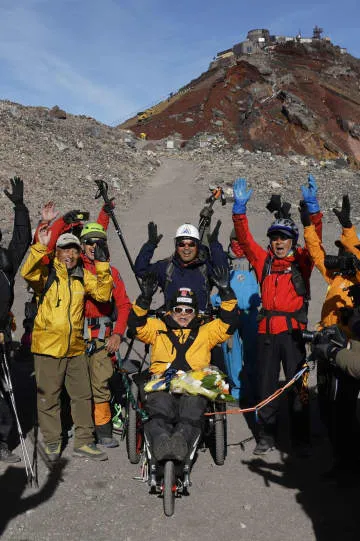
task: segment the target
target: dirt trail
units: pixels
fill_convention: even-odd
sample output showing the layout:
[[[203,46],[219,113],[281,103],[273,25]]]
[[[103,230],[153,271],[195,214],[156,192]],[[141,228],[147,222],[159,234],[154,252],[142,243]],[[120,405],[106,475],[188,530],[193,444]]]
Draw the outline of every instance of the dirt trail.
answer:
[[[251,541],[308,541],[315,539],[322,541],[340,538],[344,540],[356,539],[357,515],[351,502],[357,502],[354,494],[348,490],[339,496],[338,488],[321,483],[318,475],[328,464],[328,453],[317,431],[314,435],[314,456],[308,461],[299,461],[286,465],[280,452],[276,451],[263,459],[254,459],[252,452],[254,440],[247,441],[251,434],[242,415],[233,415],[228,417],[228,455],[224,467],[215,466],[209,452],[200,452],[193,471],[190,496],[176,501],[175,516],[169,520],[163,516],[161,499],[149,494],[147,485],[133,479],[139,472],[139,467],[128,464],[124,442],[116,449],[109,449],[109,462],[97,464],[71,457],[73,441],[70,442],[64,454],[68,461],[64,468],[61,481],[47,476],[45,466],[40,462],[39,467],[40,491],[25,488],[20,467],[1,467],[0,492],[2,496],[0,528],[4,541],[46,541],[65,540],[90,541],[195,540],[219,541],[237,539]],[[146,240],[148,220],[155,220],[164,236],[155,255],[156,259],[169,255],[173,248],[173,238],[176,227],[187,220],[197,224],[198,214],[207,195],[196,183],[196,166],[185,161],[169,159],[165,160],[150,183],[126,213],[121,213],[121,201],[117,202],[117,214],[131,254],[135,257],[140,246]],[[111,225],[110,230],[110,244],[113,262],[120,270],[132,299],[137,295],[138,289]],[[314,272],[313,284],[312,321],[318,318],[325,287],[319,274]],[[215,216],[224,220],[220,237],[226,245],[231,226],[231,206],[216,207]],[[255,238],[264,243],[267,224],[262,216],[252,215],[250,204],[249,219]],[[18,279],[16,307],[19,323],[22,318],[23,284]],[[327,239],[330,244],[335,230],[327,226]],[[342,526],[347,522],[346,532]]]

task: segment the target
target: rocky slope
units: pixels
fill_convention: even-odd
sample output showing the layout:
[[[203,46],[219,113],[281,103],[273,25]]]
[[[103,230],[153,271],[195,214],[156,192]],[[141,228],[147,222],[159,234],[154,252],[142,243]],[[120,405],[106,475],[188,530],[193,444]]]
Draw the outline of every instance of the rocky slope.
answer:
[[[347,54],[341,54],[339,48],[321,41],[310,45],[293,42],[275,46],[271,52],[239,57],[235,65],[229,67],[220,65],[207,71],[184,87],[181,91],[155,107],[151,114],[144,120],[140,121],[135,117],[122,124],[120,128],[129,128],[137,134],[144,131],[149,139],[159,139],[178,132],[186,142],[200,132],[223,134],[227,141],[232,144],[240,143],[245,149],[267,151],[283,155],[295,153],[321,159],[344,157],[354,164],[360,164],[360,92],[359,87],[360,61]]]
[[[100,178],[108,182],[113,194],[122,205],[126,207],[141,185],[143,178],[150,174],[158,165],[158,161],[151,152],[138,152],[125,141],[128,137],[126,133],[104,125],[89,117],[69,115],[55,107],[50,110],[43,107],[27,107],[7,101],[0,101],[0,186],[4,187],[8,185],[8,179],[15,174],[25,179],[25,196],[35,224],[43,204],[49,200],[54,200],[61,211],[79,208],[91,211],[91,218],[96,219],[99,203],[93,199],[96,189],[94,180]],[[12,205],[0,190],[2,231],[6,234],[12,227]]]

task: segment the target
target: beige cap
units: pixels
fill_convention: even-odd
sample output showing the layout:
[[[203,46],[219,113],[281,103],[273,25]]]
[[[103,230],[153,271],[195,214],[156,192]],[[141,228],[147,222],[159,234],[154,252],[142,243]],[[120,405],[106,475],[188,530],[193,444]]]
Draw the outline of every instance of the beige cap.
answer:
[[[79,239],[73,234],[71,233],[65,233],[61,235],[60,235],[56,243],[56,248],[64,248],[70,245],[76,245],[80,250],[81,246]]]

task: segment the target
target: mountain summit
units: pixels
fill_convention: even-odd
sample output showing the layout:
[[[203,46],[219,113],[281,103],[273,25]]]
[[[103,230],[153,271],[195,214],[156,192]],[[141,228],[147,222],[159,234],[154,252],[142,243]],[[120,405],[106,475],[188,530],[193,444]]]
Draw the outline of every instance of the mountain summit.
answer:
[[[346,49],[333,45],[329,38],[321,38],[322,29],[315,26],[312,38],[301,37],[271,36],[268,30],[262,29],[249,31],[247,39],[216,55],[208,70],[163,101],[123,123],[120,127],[132,130],[137,135],[144,132],[148,139],[161,139],[177,133],[185,143],[199,134],[222,134],[231,146],[238,144],[251,151],[260,150],[283,155],[295,153],[322,159],[346,158],[350,163],[360,164],[360,61],[347,53]]]

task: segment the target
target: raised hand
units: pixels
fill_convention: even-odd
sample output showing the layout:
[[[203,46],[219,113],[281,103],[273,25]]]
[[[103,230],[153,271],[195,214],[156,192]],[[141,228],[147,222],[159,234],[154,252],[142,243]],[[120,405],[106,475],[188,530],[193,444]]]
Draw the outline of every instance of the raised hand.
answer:
[[[149,222],[148,225],[148,242],[152,244],[156,247],[157,247],[159,243],[163,236],[162,234],[158,235],[157,225],[153,222]]]
[[[343,195],[341,211],[336,208],[333,208],[333,212],[334,212],[343,228],[348,228],[352,227],[352,224],[350,216],[350,209],[351,211],[349,197],[348,195]]]
[[[246,214],[246,205],[252,194],[253,189],[247,190],[247,184],[245,178],[239,178],[235,180],[233,187],[234,202],[233,209],[233,214]]]
[[[109,250],[106,241],[102,239],[98,239],[95,245],[94,254],[94,259],[100,262],[108,262],[110,258]]]
[[[151,300],[158,287],[158,280],[156,274],[151,272],[145,274],[142,279],[141,285],[142,293],[142,297],[148,301],[152,301]]]
[[[38,231],[38,242],[43,245],[46,246],[48,246],[51,236],[51,231],[48,227],[46,223],[45,225],[41,226]]]
[[[42,221],[47,222],[51,222],[57,218],[60,212],[55,210],[55,204],[53,201],[49,201],[44,205],[42,209],[41,214]]]
[[[310,174],[308,177],[308,186],[301,186],[302,195],[305,202],[308,208],[310,214],[318,213],[320,210],[319,204],[317,198],[317,193],[318,189],[316,181],[314,177]]]
[[[218,289],[220,297],[222,298],[229,295],[233,296],[232,290],[230,286],[230,273],[228,267],[215,267],[212,274],[211,279],[213,283]]]
[[[4,189],[4,192],[7,197],[12,201],[15,206],[23,204],[23,182],[20,177],[15,176],[10,180],[12,192],[11,194],[7,189]]]

